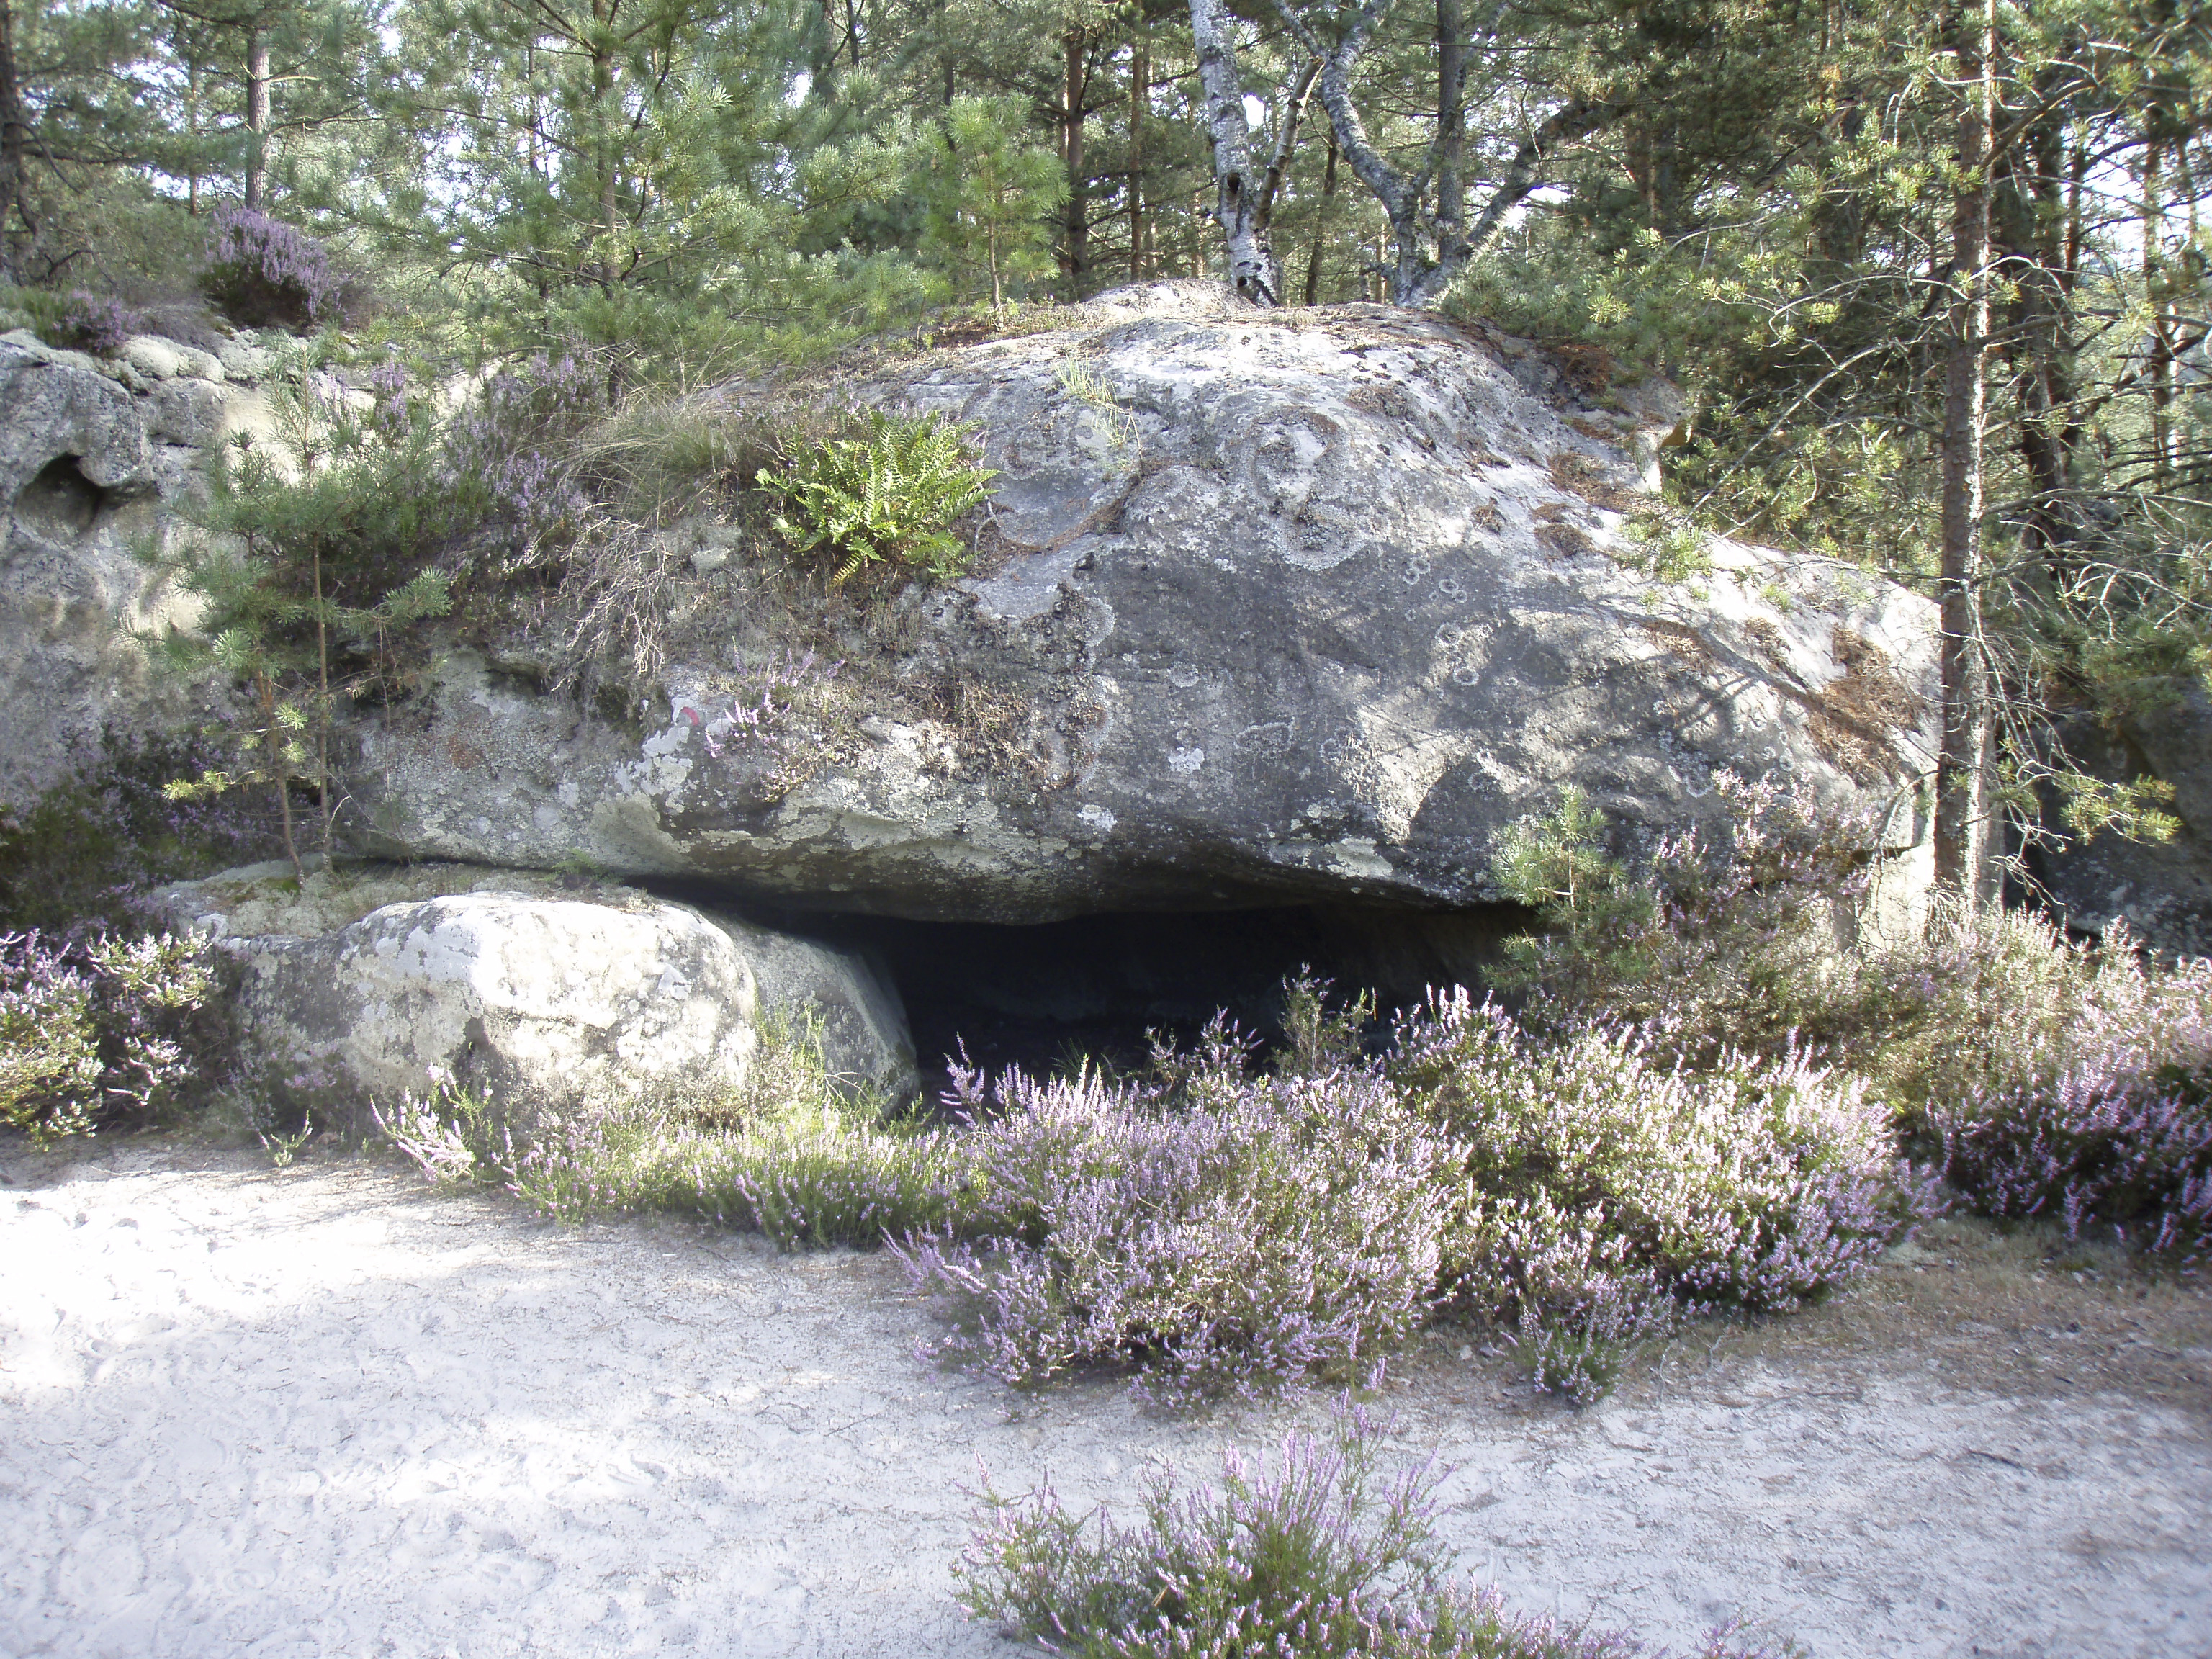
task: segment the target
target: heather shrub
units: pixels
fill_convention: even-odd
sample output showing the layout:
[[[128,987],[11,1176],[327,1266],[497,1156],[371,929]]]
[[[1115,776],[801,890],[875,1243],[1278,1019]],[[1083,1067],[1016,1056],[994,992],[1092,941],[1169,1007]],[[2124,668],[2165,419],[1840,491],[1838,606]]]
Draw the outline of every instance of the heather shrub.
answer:
[[[1531,1018],[1562,1032],[1594,1022],[1638,1027],[1699,1063],[1734,1048],[1781,1053],[1824,1019],[1832,961],[1869,884],[1871,825],[1825,815],[1808,796],[1722,770],[1711,786],[1726,821],[1662,838],[1635,866],[1608,851],[1607,819],[1578,790],[1568,789],[1553,814],[1509,828],[1492,873],[1508,896],[1538,910],[1547,931],[1508,941],[1505,987],[1526,992]]]
[[[27,1132],[40,1143],[151,1116],[173,1104],[216,1049],[217,1035],[208,1014],[214,985],[194,940],[171,938],[58,939],[33,933],[0,935],[0,1122]]]
[[[1703,850],[1693,836],[1661,844],[1646,871],[1632,871],[1605,850],[1603,818],[1571,794],[1550,819],[1522,824],[1507,839],[1498,872],[1508,890],[1541,907],[1553,932],[1515,943],[1515,959],[1542,1020],[1572,1056],[1607,1041],[1675,1058],[1724,1079],[1755,1052],[1787,1068],[1814,1052],[1838,1073],[1859,1076],[1913,1155],[1932,1161],[1968,1204],[1997,1218],[2050,1217],[2072,1234],[2092,1224],[2159,1248],[2197,1247],[2212,1219],[2212,981],[2203,963],[2166,968],[2146,962],[2123,927],[2094,946],[2069,942],[2047,921],[2015,911],[1939,901],[1923,928],[1858,938],[1826,924],[1864,890],[1852,837],[1791,799],[1722,776],[1716,787],[1730,805],[1734,830],[1719,851]],[[1650,1286],[1624,1284],[1600,1321],[1635,1326],[1634,1305]]]
[[[1643,1035],[1592,1027],[1559,1041],[1534,1038],[1503,1011],[1458,990],[1440,995],[1403,1026],[1386,1073],[1454,1142],[1465,1192],[1445,1252],[1443,1282],[1472,1310],[1516,1322],[1540,1382],[1581,1399],[1603,1393],[1620,1351],[1681,1310],[1792,1309],[1866,1267],[1931,1206],[1926,1178],[1899,1168],[1887,1113],[1858,1079],[1819,1066],[1800,1052],[1770,1060],[1729,1051],[1697,1071],[1660,1052]]]
[[[27,315],[39,337],[50,346],[110,357],[118,355],[130,337],[146,331],[142,314],[117,299],[75,289],[12,289],[5,291],[4,304]]]
[[[2155,1249],[2201,1250],[2212,1230],[2212,962],[2198,960],[2166,969],[2143,962],[2121,942],[2091,953],[2051,941],[2064,966],[2054,978],[2072,994],[2057,1017],[2018,1025],[2008,1036],[2002,1068],[1931,1098],[1919,1127],[1939,1141],[1946,1176],[1976,1207],[1994,1217],[2054,1218],[2071,1240],[2094,1226]]]
[[[916,1284],[941,1294],[959,1322],[941,1349],[1012,1383],[1042,1382],[1082,1364],[1130,1364],[1141,1396],[1165,1403],[1258,1391],[1317,1376],[1343,1376],[1419,1327],[1432,1304],[1455,1206],[1451,1146],[1372,1066],[1347,1065],[1313,1076],[1247,1076],[1242,1045],[1218,1018],[1172,1083],[1109,1085],[1093,1072],[1042,1083],[1012,1069],[988,1090],[975,1073],[960,1073],[958,1104],[971,1118],[960,1150],[973,1168],[978,1196],[957,1237],[915,1237],[902,1248]]]
[[[526,561],[575,532],[589,505],[573,453],[576,436],[606,409],[608,381],[604,370],[571,353],[555,360],[540,352],[524,363],[503,368],[484,381],[448,422],[439,465],[440,483],[455,498],[461,517],[500,538],[512,558]]]
[[[300,333],[343,319],[358,298],[356,284],[338,269],[326,246],[293,226],[257,210],[226,206],[214,213],[207,265],[200,276],[202,290],[210,303],[234,322],[246,328],[279,327]]]
[[[1102,1514],[1095,1524],[1068,1513],[1049,1486],[1024,1501],[1002,1498],[986,1487],[970,1544],[956,1568],[963,1606],[1050,1650],[1091,1659],[1240,1659],[1269,1654],[1324,1659],[1631,1659],[1647,1651],[1631,1638],[1509,1613],[1498,1593],[1449,1581],[1449,1553],[1437,1534],[1435,1490],[1443,1475],[1431,1461],[1382,1483],[1377,1474],[1382,1437],[1357,1410],[1340,1410],[1328,1437],[1292,1431],[1273,1461],[1227,1453],[1218,1487],[1184,1494],[1163,1471],[1142,1497],[1142,1521],[1126,1529]],[[1702,1659],[1753,1659],[1717,1634],[1701,1649]]]
[[[1929,1104],[2016,1084],[2056,1067],[2047,1057],[2065,1030],[2100,1000],[2100,984],[2110,972],[2113,988],[2135,981],[2137,949],[2122,928],[2098,946],[2070,941],[2049,921],[2033,914],[1938,898],[1923,929],[1864,944],[1839,960],[1822,988],[1829,1000],[1832,1040],[1854,1066],[1871,1078],[1911,1127]]]

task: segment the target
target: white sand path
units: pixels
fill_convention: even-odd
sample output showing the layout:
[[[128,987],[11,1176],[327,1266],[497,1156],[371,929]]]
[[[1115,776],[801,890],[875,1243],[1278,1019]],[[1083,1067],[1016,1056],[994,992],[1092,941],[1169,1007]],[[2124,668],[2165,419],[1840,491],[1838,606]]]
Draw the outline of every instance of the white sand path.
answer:
[[[380,1164],[339,1160],[285,1171],[189,1146],[141,1142],[0,1190],[0,1656],[1011,1656],[948,1599],[979,1458],[1004,1492],[1051,1476],[1071,1503],[1128,1502],[1152,1457],[1207,1476],[1224,1443],[1275,1436],[1312,1405],[1195,1424],[1148,1419],[1103,1382],[1030,1398],[916,1363],[911,1346],[929,1323],[890,1262],[844,1252],[780,1259],[751,1242],[666,1223],[553,1227],[498,1198],[435,1195]],[[2200,1416],[2106,1395],[2085,1404],[1977,1392],[1903,1364],[1839,1382],[1837,1369],[1755,1362],[1582,1416],[1504,1399],[1494,1378],[1435,1358],[1395,1390],[1408,1456],[1442,1443],[1448,1533],[1466,1567],[1525,1606],[1620,1624],[1675,1644],[1738,1610],[1826,1659],[1986,1655],[2021,1659],[2204,1659],[2212,1648],[2212,1451]]]

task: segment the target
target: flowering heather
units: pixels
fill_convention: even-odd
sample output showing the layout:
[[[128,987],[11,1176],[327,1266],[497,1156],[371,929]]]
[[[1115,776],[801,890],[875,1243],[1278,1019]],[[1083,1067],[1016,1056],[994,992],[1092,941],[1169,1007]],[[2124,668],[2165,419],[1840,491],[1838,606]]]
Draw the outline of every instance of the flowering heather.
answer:
[[[1255,1659],[1266,1654],[1343,1659],[1638,1659],[1649,1650],[1628,1637],[1510,1614],[1498,1593],[1448,1581],[1449,1553],[1437,1536],[1435,1490],[1443,1476],[1431,1460],[1379,1486],[1375,1468],[1382,1439],[1363,1413],[1341,1407],[1328,1438],[1293,1431],[1272,1462],[1226,1453],[1218,1488],[1182,1495],[1163,1473],[1143,1497],[1143,1523],[1125,1529],[1102,1515],[1095,1526],[1068,1513],[1048,1485],[1024,1503],[985,1492],[972,1540],[957,1567],[963,1602],[975,1618],[994,1620],[1053,1651],[1092,1659]],[[1761,1659],[1717,1634],[1701,1648],[1698,1659]]]
[[[1636,1034],[1591,1030],[1559,1045],[1532,1040],[1502,1011],[1456,989],[1406,1024],[1389,1070],[1461,1139],[1474,1193],[1459,1268],[1474,1285],[1544,1298],[1577,1294],[1590,1276],[1641,1275],[1696,1304],[1784,1310],[1869,1265],[1909,1224],[1913,1204],[1899,1198],[1924,1182],[1897,1169],[1887,1111],[1869,1100],[1863,1084],[1794,1054],[1773,1062],[1735,1054],[1701,1072],[1657,1057]]]
[[[210,1045],[202,1014],[214,986],[194,940],[173,939],[61,940],[33,933],[0,935],[0,1121],[43,1140],[93,1133],[99,1125],[160,1109],[196,1074]]]
[[[680,711],[687,723],[700,732],[708,753],[717,758],[751,751],[787,758],[805,738],[791,729],[787,723],[800,702],[813,701],[836,679],[843,662],[823,663],[811,649],[802,654],[773,653],[750,672],[738,667],[748,684],[724,711],[710,714],[687,706]]]
[[[79,289],[56,295],[43,297],[38,329],[41,337],[54,346],[111,357],[118,355],[130,337],[145,331],[143,315],[114,298],[93,295]]]
[[[2104,1228],[2156,1249],[2202,1249],[2212,1231],[2212,962],[2198,960],[2166,971],[2147,966],[2124,951],[2103,961],[2082,1001],[2062,1024],[2021,1031],[2012,1079],[1983,1085],[1929,1109],[1928,1124],[1941,1139],[1948,1177],[1979,1208],[1997,1217],[2050,1217],[2075,1238],[2087,1227]]]
[[[976,1118],[963,1139],[982,1196],[962,1239],[914,1239],[902,1251],[917,1284],[945,1294],[969,1316],[942,1348],[1012,1383],[1045,1380],[1081,1364],[1133,1363],[1141,1395],[1164,1402],[1254,1392],[1321,1375],[1340,1375],[1418,1329],[1433,1302],[1454,1208],[1450,1147],[1372,1068],[1350,1067],[1312,1078],[1249,1078],[1226,1055],[1202,1066],[1178,1098],[1107,1083],[1093,1073],[1045,1083],[1009,1070],[988,1093],[974,1073],[958,1073],[962,1107]]]
[[[208,299],[234,321],[248,327],[279,326],[298,331],[339,319],[348,296],[348,282],[337,270],[324,245],[287,223],[255,210],[225,206],[215,212],[208,265],[200,280]]]
[[[443,477],[447,486],[529,549],[577,520],[589,504],[572,464],[559,457],[560,442],[605,405],[604,380],[571,354],[554,361],[540,352],[524,366],[495,374],[454,416],[447,434]]]

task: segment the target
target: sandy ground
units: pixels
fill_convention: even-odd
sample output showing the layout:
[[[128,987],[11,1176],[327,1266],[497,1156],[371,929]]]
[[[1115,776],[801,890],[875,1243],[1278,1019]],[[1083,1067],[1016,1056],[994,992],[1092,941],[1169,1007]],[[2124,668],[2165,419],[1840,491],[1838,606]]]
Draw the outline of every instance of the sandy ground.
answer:
[[[554,1227],[495,1197],[436,1195],[380,1163],[336,1159],[278,1172],[248,1157],[161,1141],[112,1146],[71,1164],[15,1156],[0,1209],[0,1655],[547,1655],[1012,1656],[948,1599],[979,1462],[1004,1492],[1050,1477],[1073,1503],[1127,1503],[1154,1458],[1205,1476],[1225,1443],[1265,1441],[1313,1405],[1192,1423],[1146,1419],[1103,1382],[1029,1398],[915,1362],[912,1345],[928,1323],[890,1262],[848,1252],[781,1259],[748,1242],[669,1223]],[[1677,1645],[1736,1612],[1820,1656],[2202,1656],[2212,1654],[2212,1455],[2202,1304],[2049,1279],[2006,1303],[1938,1243],[1834,1312],[1676,1346],[1600,1410],[1578,1415],[1529,1398],[1504,1367],[1434,1344],[1390,1391],[1407,1457],[1442,1447],[1448,1533],[1466,1569],[1527,1607],[1624,1625]]]

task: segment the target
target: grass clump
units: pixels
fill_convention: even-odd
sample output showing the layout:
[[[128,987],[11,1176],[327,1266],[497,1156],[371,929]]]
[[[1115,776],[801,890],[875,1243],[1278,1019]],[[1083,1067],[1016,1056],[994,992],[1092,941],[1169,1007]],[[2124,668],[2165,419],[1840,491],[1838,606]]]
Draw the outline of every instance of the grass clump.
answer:
[[[1078,1659],[1226,1659],[1277,1654],[1372,1659],[1634,1659],[1648,1650],[1628,1637],[1510,1614],[1498,1595],[1449,1579],[1449,1553],[1437,1535],[1436,1491],[1443,1475],[1431,1461],[1383,1482],[1377,1474],[1382,1437],[1361,1411],[1340,1407],[1326,1436],[1292,1431],[1273,1461],[1227,1453],[1218,1486],[1186,1494],[1163,1472],[1143,1496],[1141,1522],[1125,1529],[1102,1515],[1095,1525],[1068,1513],[1049,1486],[1024,1501],[1003,1498],[986,1488],[971,1542],[958,1567],[961,1599],[972,1615]],[[1720,1633],[1703,1645],[1699,1659],[1756,1659]]]
[[[548,1217],[575,1220],[593,1213],[678,1212],[763,1233],[786,1249],[842,1243],[873,1246],[890,1237],[942,1226],[964,1206],[961,1170],[943,1133],[890,1112],[884,1101],[834,1073],[823,1056],[819,1025],[802,1018],[764,1029],[742,1092],[691,1111],[630,1103],[599,1102],[574,1111],[514,1121],[489,1103],[449,1087],[376,1111],[386,1137],[434,1183],[501,1185]]]

